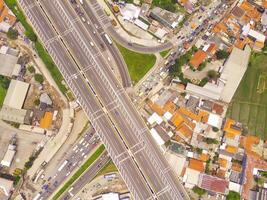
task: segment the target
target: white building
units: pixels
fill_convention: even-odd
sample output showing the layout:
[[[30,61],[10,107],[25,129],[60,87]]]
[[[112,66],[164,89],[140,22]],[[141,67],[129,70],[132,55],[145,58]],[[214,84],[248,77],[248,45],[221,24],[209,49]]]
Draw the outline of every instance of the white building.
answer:
[[[188,168],[187,167],[183,178],[183,182],[185,183],[185,187],[191,189],[196,185],[198,184],[200,172],[196,170]]]
[[[24,123],[24,120],[28,110],[22,109],[29,87],[29,84],[21,81],[15,80],[12,79],[10,84],[4,101],[3,106],[0,112],[0,119],[17,123]]]
[[[29,87],[29,83],[21,82],[23,81],[14,80],[12,79],[9,86],[5,99],[3,105],[8,106],[12,108],[21,109],[24,103],[24,101],[26,97]]]
[[[0,199],[3,200],[8,199],[13,188],[13,181],[6,179],[0,177]]]
[[[124,6],[126,7],[121,8],[120,11],[124,20],[126,20],[132,22],[139,17],[140,11],[141,11],[140,7],[138,7],[132,4],[128,4],[128,3]]]
[[[235,93],[235,92],[239,85],[247,69],[251,51],[250,47],[247,45],[244,50],[240,50],[240,49],[234,47],[230,55],[223,68],[223,70],[220,77],[220,80],[225,83],[225,85],[220,98],[223,102],[229,103],[232,99]]]
[[[16,146],[14,145],[9,145],[7,150],[4,156],[4,157],[1,162],[1,165],[5,167],[10,167],[16,152],[16,150],[15,152]]]

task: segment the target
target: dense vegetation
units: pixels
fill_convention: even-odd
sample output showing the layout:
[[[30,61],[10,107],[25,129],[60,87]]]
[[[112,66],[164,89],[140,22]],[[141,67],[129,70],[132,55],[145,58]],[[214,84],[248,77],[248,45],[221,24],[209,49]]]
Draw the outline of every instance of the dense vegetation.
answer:
[[[232,191],[230,191],[226,198],[226,200],[240,200],[240,194],[236,192]]]
[[[16,29],[10,28],[9,29],[7,33],[7,37],[12,40],[14,40],[18,38],[18,31]]]
[[[176,7],[177,1],[175,0],[153,0],[152,3],[153,6],[157,6],[163,9],[167,10],[171,12],[175,12],[176,11]]]
[[[25,33],[26,37],[30,39],[35,45],[36,50],[38,54],[44,63],[51,74],[54,80],[63,94],[66,94],[67,90],[67,89],[63,82],[64,81],[63,77],[55,64],[50,56],[39,41],[38,40],[36,35],[33,30],[31,26],[27,21],[27,20],[22,11],[18,6],[17,4],[17,0],[4,0],[7,5],[12,11],[16,16],[25,29]]]

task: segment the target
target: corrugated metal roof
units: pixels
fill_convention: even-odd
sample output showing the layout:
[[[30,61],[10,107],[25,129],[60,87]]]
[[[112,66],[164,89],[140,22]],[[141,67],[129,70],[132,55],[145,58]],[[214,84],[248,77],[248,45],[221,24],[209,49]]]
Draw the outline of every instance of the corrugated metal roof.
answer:
[[[28,91],[29,85],[30,84],[21,81],[15,80],[12,79],[9,86],[5,99],[3,104],[12,108],[21,109],[24,103],[24,101],[26,97]]]

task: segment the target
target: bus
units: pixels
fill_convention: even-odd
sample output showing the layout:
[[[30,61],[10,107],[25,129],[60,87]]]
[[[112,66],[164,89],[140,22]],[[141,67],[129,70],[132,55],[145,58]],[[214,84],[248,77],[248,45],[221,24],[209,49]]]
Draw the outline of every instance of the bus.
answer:
[[[67,165],[68,161],[69,160],[65,160],[63,163],[58,169],[59,172]]]
[[[110,37],[105,33],[104,35],[109,44],[112,45],[112,41]]]

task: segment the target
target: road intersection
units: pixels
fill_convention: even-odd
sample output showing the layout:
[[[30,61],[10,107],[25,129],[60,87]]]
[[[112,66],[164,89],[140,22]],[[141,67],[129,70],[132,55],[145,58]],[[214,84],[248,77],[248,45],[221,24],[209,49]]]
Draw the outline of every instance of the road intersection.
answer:
[[[114,76],[100,50],[97,46],[92,44],[96,43],[93,34],[88,31],[68,2],[52,0],[45,1],[23,0],[19,0],[20,4],[39,35],[46,48],[58,66],[70,87],[88,116],[94,127],[104,143],[111,157],[118,168],[128,187],[135,199],[189,199],[182,185],[178,182],[177,178],[171,170],[164,157],[149,134],[148,129],[129,99],[124,90]]]

